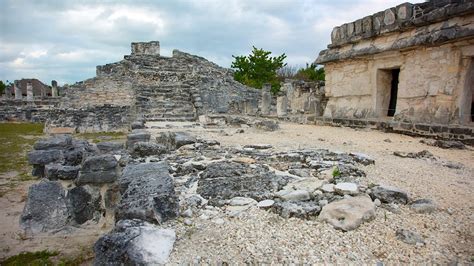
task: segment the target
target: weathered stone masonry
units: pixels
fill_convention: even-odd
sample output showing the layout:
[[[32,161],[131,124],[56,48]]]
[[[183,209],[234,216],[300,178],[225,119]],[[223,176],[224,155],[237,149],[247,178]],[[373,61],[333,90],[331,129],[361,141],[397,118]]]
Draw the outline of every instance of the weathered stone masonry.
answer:
[[[122,61],[97,67],[97,76],[76,84],[68,88],[65,101],[62,102],[61,108],[96,108],[125,107],[129,109],[129,114],[121,122],[128,123],[137,117],[141,117],[148,121],[193,121],[201,114],[220,113],[255,113],[258,108],[259,92],[234,81],[231,70],[220,67],[204,58],[173,50],[173,57],[164,57],[159,55],[159,42],[151,42],[147,43],[132,43],[132,54],[125,56]]]
[[[471,123],[471,113],[474,70],[474,2],[463,0],[453,1],[437,0],[418,4],[405,3],[356,21],[335,28],[332,33],[332,41],[327,50],[322,51],[317,59],[316,63],[325,65],[326,75],[326,95],[330,99],[324,112],[324,117],[332,119],[376,119],[387,122],[393,115],[393,120],[410,124],[422,123],[446,125]]]

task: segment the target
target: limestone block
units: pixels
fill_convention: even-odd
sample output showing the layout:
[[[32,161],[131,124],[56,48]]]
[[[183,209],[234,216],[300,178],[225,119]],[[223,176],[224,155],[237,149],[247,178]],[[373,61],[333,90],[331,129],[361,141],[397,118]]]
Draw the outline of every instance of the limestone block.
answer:
[[[395,23],[396,19],[395,12],[394,13],[393,9],[386,9],[384,13],[384,24],[388,26],[389,26]]]
[[[286,116],[287,114],[288,104],[288,100],[287,96],[281,96],[277,98],[277,115],[280,116]]]
[[[271,102],[272,98],[270,88],[271,90],[271,85],[269,84],[264,84],[263,88],[262,89],[262,102],[261,111],[262,115],[268,115],[270,114]]]
[[[404,3],[396,7],[397,13],[397,20],[401,22],[402,21],[408,20],[412,17],[413,13],[413,5],[409,3]]]

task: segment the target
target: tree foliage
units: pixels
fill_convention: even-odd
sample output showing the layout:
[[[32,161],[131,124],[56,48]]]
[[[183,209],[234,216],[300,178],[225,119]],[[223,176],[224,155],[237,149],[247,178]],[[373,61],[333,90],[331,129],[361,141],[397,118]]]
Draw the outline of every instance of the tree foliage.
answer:
[[[0,94],[3,94],[5,90],[7,85],[1,80],[0,81]]]
[[[325,79],[325,72],[323,67],[322,67],[318,69],[316,64],[306,64],[306,67],[298,70],[295,76],[295,78],[307,81],[324,81]]]
[[[274,57],[270,56],[272,52],[261,49],[258,49],[254,46],[251,54],[247,56],[233,56],[234,60],[231,66],[235,70],[234,79],[248,86],[261,89],[264,83],[270,83],[272,87],[272,92],[275,93],[279,91],[280,87],[280,82],[277,75],[277,71],[287,64],[282,62],[286,59],[286,55],[284,54]]]

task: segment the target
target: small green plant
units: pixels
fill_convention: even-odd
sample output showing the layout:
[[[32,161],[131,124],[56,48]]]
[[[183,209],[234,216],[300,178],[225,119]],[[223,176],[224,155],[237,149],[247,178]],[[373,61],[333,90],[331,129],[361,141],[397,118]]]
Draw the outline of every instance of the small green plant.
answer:
[[[340,170],[338,166],[335,166],[333,169],[332,174],[333,178],[335,178],[341,176],[341,174]]]
[[[8,258],[0,263],[0,265],[7,266],[22,266],[26,265],[31,266],[55,265],[49,258],[57,256],[60,252],[54,251],[42,250],[44,251],[30,252],[23,252],[17,255]]]

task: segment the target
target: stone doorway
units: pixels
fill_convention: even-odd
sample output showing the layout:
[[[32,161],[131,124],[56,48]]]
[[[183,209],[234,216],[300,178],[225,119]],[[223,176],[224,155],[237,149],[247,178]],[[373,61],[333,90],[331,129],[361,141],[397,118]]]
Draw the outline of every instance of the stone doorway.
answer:
[[[377,87],[376,108],[376,112],[379,117],[393,117],[396,112],[396,108],[398,93],[398,89],[400,72],[400,68],[395,68],[391,69],[381,69],[377,70]]]

